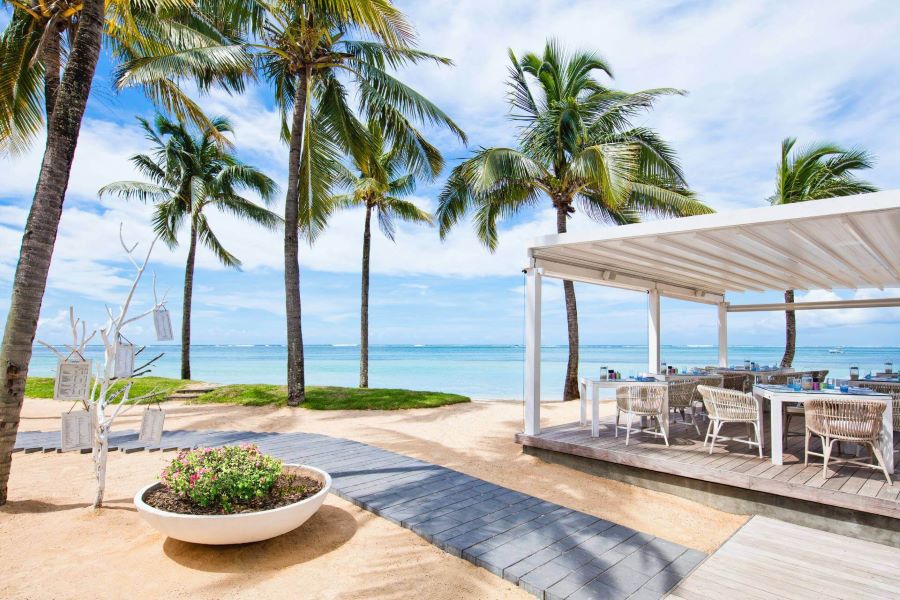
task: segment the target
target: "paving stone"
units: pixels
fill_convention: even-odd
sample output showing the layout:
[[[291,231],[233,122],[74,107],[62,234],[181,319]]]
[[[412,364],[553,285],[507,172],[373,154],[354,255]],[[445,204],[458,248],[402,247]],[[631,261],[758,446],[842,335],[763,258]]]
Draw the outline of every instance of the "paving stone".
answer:
[[[611,587],[603,582],[599,581],[595,579],[576,591],[568,597],[568,600],[621,600],[627,598],[629,594],[619,589]]]
[[[613,588],[618,589],[624,592],[628,595],[636,591],[651,579],[652,574],[642,573],[629,568],[620,563],[615,565],[597,577],[596,581]]]

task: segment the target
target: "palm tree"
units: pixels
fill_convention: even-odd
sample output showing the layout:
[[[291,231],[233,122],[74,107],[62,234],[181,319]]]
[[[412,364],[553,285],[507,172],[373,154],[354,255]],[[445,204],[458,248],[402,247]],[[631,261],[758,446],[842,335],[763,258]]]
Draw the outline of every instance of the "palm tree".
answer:
[[[833,144],[821,143],[794,151],[797,139],[789,137],[782,141],[780,161],[777,168],[775,193],[767,199],[773,205],[787,204],[878,191],[874,185],[856,178],[854,171],[872,168],[875,159],[863,149],[846,149]],[[781,363],[782,368],[791,367],[796,351],[796,328],[795,311],[789,309],[785,312],[786,322],[786,339],[785,350]],[[788,290],[784,292],[785,303],[794,303],[794,290]]]
[[[301,321],[299,242],[301,235],[311,241],[321,232],[333,207],[331,190],[340,175],[341,151],[359,152],[366,142],[366,130],[360,126],[348,102],[348,85],[355,87],[361,113],[380,119],[386,138],[417,160],[431,164],[437,151],[423,138],[413,122],[446,126],[462,140],[466,137],[456,124],[433,103],[392,76],[388,71],[427,60],[449,66],[450,60],[414,49],[414,34],[402,13],[387,0],[260,0],[247,4],[259,10],[245,20],[244,36],[260,76],[271,82],[282,117],[282,133],[289,146],[287,187],[284,220],[285,291],[288,359],[288,405],[296,406],[306,398]],[[119,86],[163,77],[171,67],[164,61],[144,61],[121,71]],[[361,34],[366,40],[350,40],[349,34]]]
[[[352,192],[335,198],[336,205],[344,207],[365,207],[363,238],[361,287],[360,354],[360,372],[359,387],[368,388],[369,289],[370,263],[371,222],[373,211],[377,216],[379,228],[388,239],[395,241],[395,220],[417,223],[432,224],[432,216],[409,201],[401,198],[415,191],[417,176],[430,178],[440,173],[442,161],[437,160],[430,164],[419,162],[405,155],[400,146],[388,147],[380,124],[375,120],[370,120],[367,125],[369,143],[365,147],[364,151],[353,156],[353,166],[356,172],[346,171],[343,184]]]
[[[439,197],[438,220],[442,238],[468,212],[473,211],[476,234],[492,252],[498,243],[497,220],[536,205],[546,195],[556,211],[558,233],[565,233],[569,216],[574,213],[577,206],[594,220],[615,224],[635,222],[642,213],[657,216],[681,216],[712,212],[691,194],[671,148],[650,128],[633,126],[632,118],[650,109],[658,97],[682,92],[671,89],[654,89],[631,93],[609,89],[594,77],[595,72],[612,76],[610,67],[594,52],[581,51],[567,56],[555,41],[550,40],[541,55],[528,53],[519,61],[510,49],[511,67],[509,81],[513,119],[520,123],[517,148],[483,148],[454,169]],[[577,309],[573,282],[563,281],[568,327],[569,355],[563,395],[565,399],[577,398],[578,340]]]
[[[241,162],[217,141],[224,133],[234,133],[230,124],[224,117],[210,119],[211,127],[197,136],[192,136],[183,122],[176,122],[157,114],[154,126],[144,119],[138,118],[154,148],[153,155],[139,154],[132,157],[131,162],[151,182],[121,181],[107,185],[99,191],[101,197],[106,194],[155,202],[154,230],[171,248],[178,245],[177,233],[186,219],[190,224],[189,242],[184,281],[181,352],[181,379],[191,379],[190,356],[192,291],[196,250],[198,240],[215,254],[222,265],[239,269],[241,261],[225,249],[211,228],[205,213],[210,208],[215,208],[264,227],[273,228],[281,221],[277,215],[240,195],[242,189],[255,191],[267,205],[271,203],[277,190],[275,182],[258,170]]]
[[[225,16],[239,3],[226,0],[161,0],[152,3],[127,0],[90,0],[46,3],[3,0],[12,7],[12,16],[0,39],[0,153],[21,151],[32,141],[45,119],[47,139],[35,192],[23,234],[0,355],[3,384],[0,388],[0,505],[5,504],[12,451],[18,427],[28,369],[49,268],[78,137],[103,42],[107,42],[114,58],[140,61],[155,57],[164,59],[177,68],[158,78],[142,82],[147,96],[167,109],[193,118],[198,112],[171,79],[173,73],[196,77],[202,88],[217,83],[239,89],[234,74],[250,67],[245,52],[217,28],[229,25]],[[200,4],[216,6],[218,12],[199,16]]]

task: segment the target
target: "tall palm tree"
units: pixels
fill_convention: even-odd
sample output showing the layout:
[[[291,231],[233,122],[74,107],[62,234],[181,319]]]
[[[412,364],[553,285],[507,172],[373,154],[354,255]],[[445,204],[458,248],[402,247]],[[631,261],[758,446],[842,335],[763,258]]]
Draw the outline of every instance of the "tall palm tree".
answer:
[[[285,293],[288,361],[287,369],[288,405],[296,406],[306,398],[302,338],[299,257],[299,239],[302,235],[311,241],[321,232],[333,207],[331,189],[339,176],[342,150],[359,151],[367,141],[365,129],[360,127],[348,102],[349,86],[355,88],[360,113],[379,118],[387,138],[424,163],[434,162],[436,150],[424,139],[413,123],[425,123],[449,127],[462,141],[466,137],[456,124],[437,106],[390,74],[390,70],[425,61],[448,65],[452,61],[413,48],[414,33],[402,13],[387,0],[258,0],[246,4],[259,11],[245,20],[244,36],[260,76],[271,82],[282,117],[282,133],[289,146],[287,187],[284,220]],[[143,61],[121,71],[119,85],[156,81],[171,68],[165,61]],[[350,39],[350,34],[361,34],[365,40]]]
[[[379,227],[384,235],[393,242],[395,237],[395,220],[417,223],[432,224],[432,215],[402,197],[414,193],[417,177],[431,178],[440,173],[442,161],[436,160],[432,163],[424,163],[406,155],[400,146],[387,146],[381,125],[374,118],[367,123],[368,141],[363,152],[357,152],[352,160],[355,173],[347,170],[343,178],[343,185],[352,191],[335,198],[335,204],[344,207],[363,207],[365,211],[363,238],[361,286],[360,353],[360,368],[359,387],[368,388],[369,292],[371,225],[372,214],[376,214]]]
[[[29,364],[52,254],[79,133],[103,42],[107,42],[114,60],[162,57],[173,66],[164,76],[144,82],[144,90],[153,101],[180,114],[196,117],[196,106],[190,103],[171,79],[173,73],[196,77],[202,88],[217,83],[239,89],[240,80],[233,73],[249,69],[248,56],[218,29],[227,27],[232,8],[243,3],[232,0],[85,0],[47,3],[35,1],[3,0],[4,5],[12,5],[12,16],[0,38],[0,153],[22,151],[34,138],[45,120],[47,139],[33,199],[24,230],[0,354],[2,369],[0,391],[0,505],[5,504],[12,450],[18,427]],[[218,12],[199,15],[200,5],[213,5]]]
[[[212,251],[224,266],[240,268],[241,261],[225,249],[211,228],[206,216],[208,209],[214,208],[268,228],[273,228],[281,221],[276,214],[240,195],[241,190],[255,191],[267,205],[272,202],[277,191],[275,182],[256,168],[243,163],[217,141],[224,133],[234,133],[231,124],[223,117],[212,118],[210,127],[197,136],[191,134],[183,122],[174,121],[157,114],[154,126],[144,119],[138,118],[154,149],[152,155],[138,153],[130,160],[151,182],[121,181],[100,188],[99,195],[114,194],[127,199],[134,198],[155,203],[154,230],[171,248],[178,245],[178,232],[186,219],[189,223],[189,242],[184,279],[181,349],[181,379],[191,379],[190,356],[192,293],[197,240]]]
[[[568,56],[554,40],[550,40],[541,55],[528,53],[519,60],[510,49],[509,95],[515,121],[519,123],[518,148],[483,148],[454,169],[440,195],[437,216],[442,238],[467,212],[474,212],[474,227],[479,238],[493,252],[498,242],[497,220],[537,205],[546,196],[556,211],[557,233],[564,233],[576,206],[594,220],[615,224],[636,222],[643,213],[656,216],[681,216],[712,212],[690,192],[672,149],[651,129],[632,125],[632,118],[649,110],[658,97],[683,92],[662,88],[629,93],[606,88],[594,74],[613,75],[605,60],[593,52],[580,51]],[[564,399],[577,398],[578,340],[577,309],[573,282],[563,281],[568,328],[569,355],[563,393]]]
[[[777,167],[775,193],[767,199],[771,204],[778,205],[878,191],[875,186],[856,177],[854,171],[872,168],[875,158],[862,149],[846,149],[833,144],[819,143],[795,150],[796,138],[789,137],[782,140],[780,161]],[[795,311],[786,309],[786,339],[785,350],[781,363],[782,368],[791,367],[796,351],[796,328]],[[784,292],[785,303],[794,303],[794,290],[788,290]]]

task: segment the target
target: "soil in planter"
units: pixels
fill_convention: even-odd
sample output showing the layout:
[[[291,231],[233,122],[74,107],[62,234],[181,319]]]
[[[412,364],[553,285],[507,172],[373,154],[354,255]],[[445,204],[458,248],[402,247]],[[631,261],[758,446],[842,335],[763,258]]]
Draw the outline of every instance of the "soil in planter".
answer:
[[[227,514],[236,514],[269,510],[292,504],[313,496],[321,490],[324,485],[319,480],[299,474],[284,472],[275,483],[267,496],[255,499],[246,504],[233,504],[233,511]],[[172,513],[194,515],[216,515],[225,514],[220,508],[215,506],[203,507],[196,505],[189,499],[179,495],[164,486],[147,492],[143,499],[145,503],[157,509]]]

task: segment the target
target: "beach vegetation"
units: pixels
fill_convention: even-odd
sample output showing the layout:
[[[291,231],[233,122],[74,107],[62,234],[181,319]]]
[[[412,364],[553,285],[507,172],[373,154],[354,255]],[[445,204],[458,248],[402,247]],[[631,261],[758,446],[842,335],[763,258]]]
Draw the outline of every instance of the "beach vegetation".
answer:
[[[335,197],[335,203],[341,207],[362,207],[365,211],[363,239],[361,281],[360,343],[359,387],[368,388],[369,309],[370,254],[371,250],[371,226],[373,214],[383,235],[394,242],[397,221],[432,225],[432,215],[404,197],[415,192],[417,178],[432,179],[441,173],[443,166],[443,158],[438,150],[419,135],[414,136],[412,146],[396,142],[392,144],[386,139],[384,129],[376,119],[370,119],[366,126],[367,142],[351,156],[352,170],[347,169],[341,184],[350,192]]]
[[[461,395],[438,392],[380,388],[364,388],[327,387],[310,386],[307,390],[307,398],[302,407],[315,410],[391,410],[421,408],[433,408],[446,405],[470,402],[470,398]],[[288,406],[288,391],[286,386],[263,384],[237,384],[223,386],[199,396],[192,402],[201,403],[215,403],[236,404],[248,406]]]
[[[192,299],[197,243],[212,251],[220,263],[228,267],[239,268],[242,262],[227,250],[212,229],[207,214],[213,209],[273,230],[280,222],[279,216],[242,195],[244,191],[255,192],[267,206],[274,200],[277,189],[276,183],[257,168],[239,161],[229,146],[220,142],[225,134],[234,132],[231,123],[224,117],[210,118],[210,126],[194,136],[183,121],[172,120],[159,113],[152,124],[145,119],[139,118],[141,126],[153,147],[151,153],[133,155],[130,159],[136,170],[150,181],[121,181],[109,184],[99,190],[100,196],[113,194],[126,199],[134,199],[155,204],[153,231],[171,248],[177,247],[179,230],[187,223],[189,232],[183,291],[181,339],[181,379],[191,380],[190,356]]]

